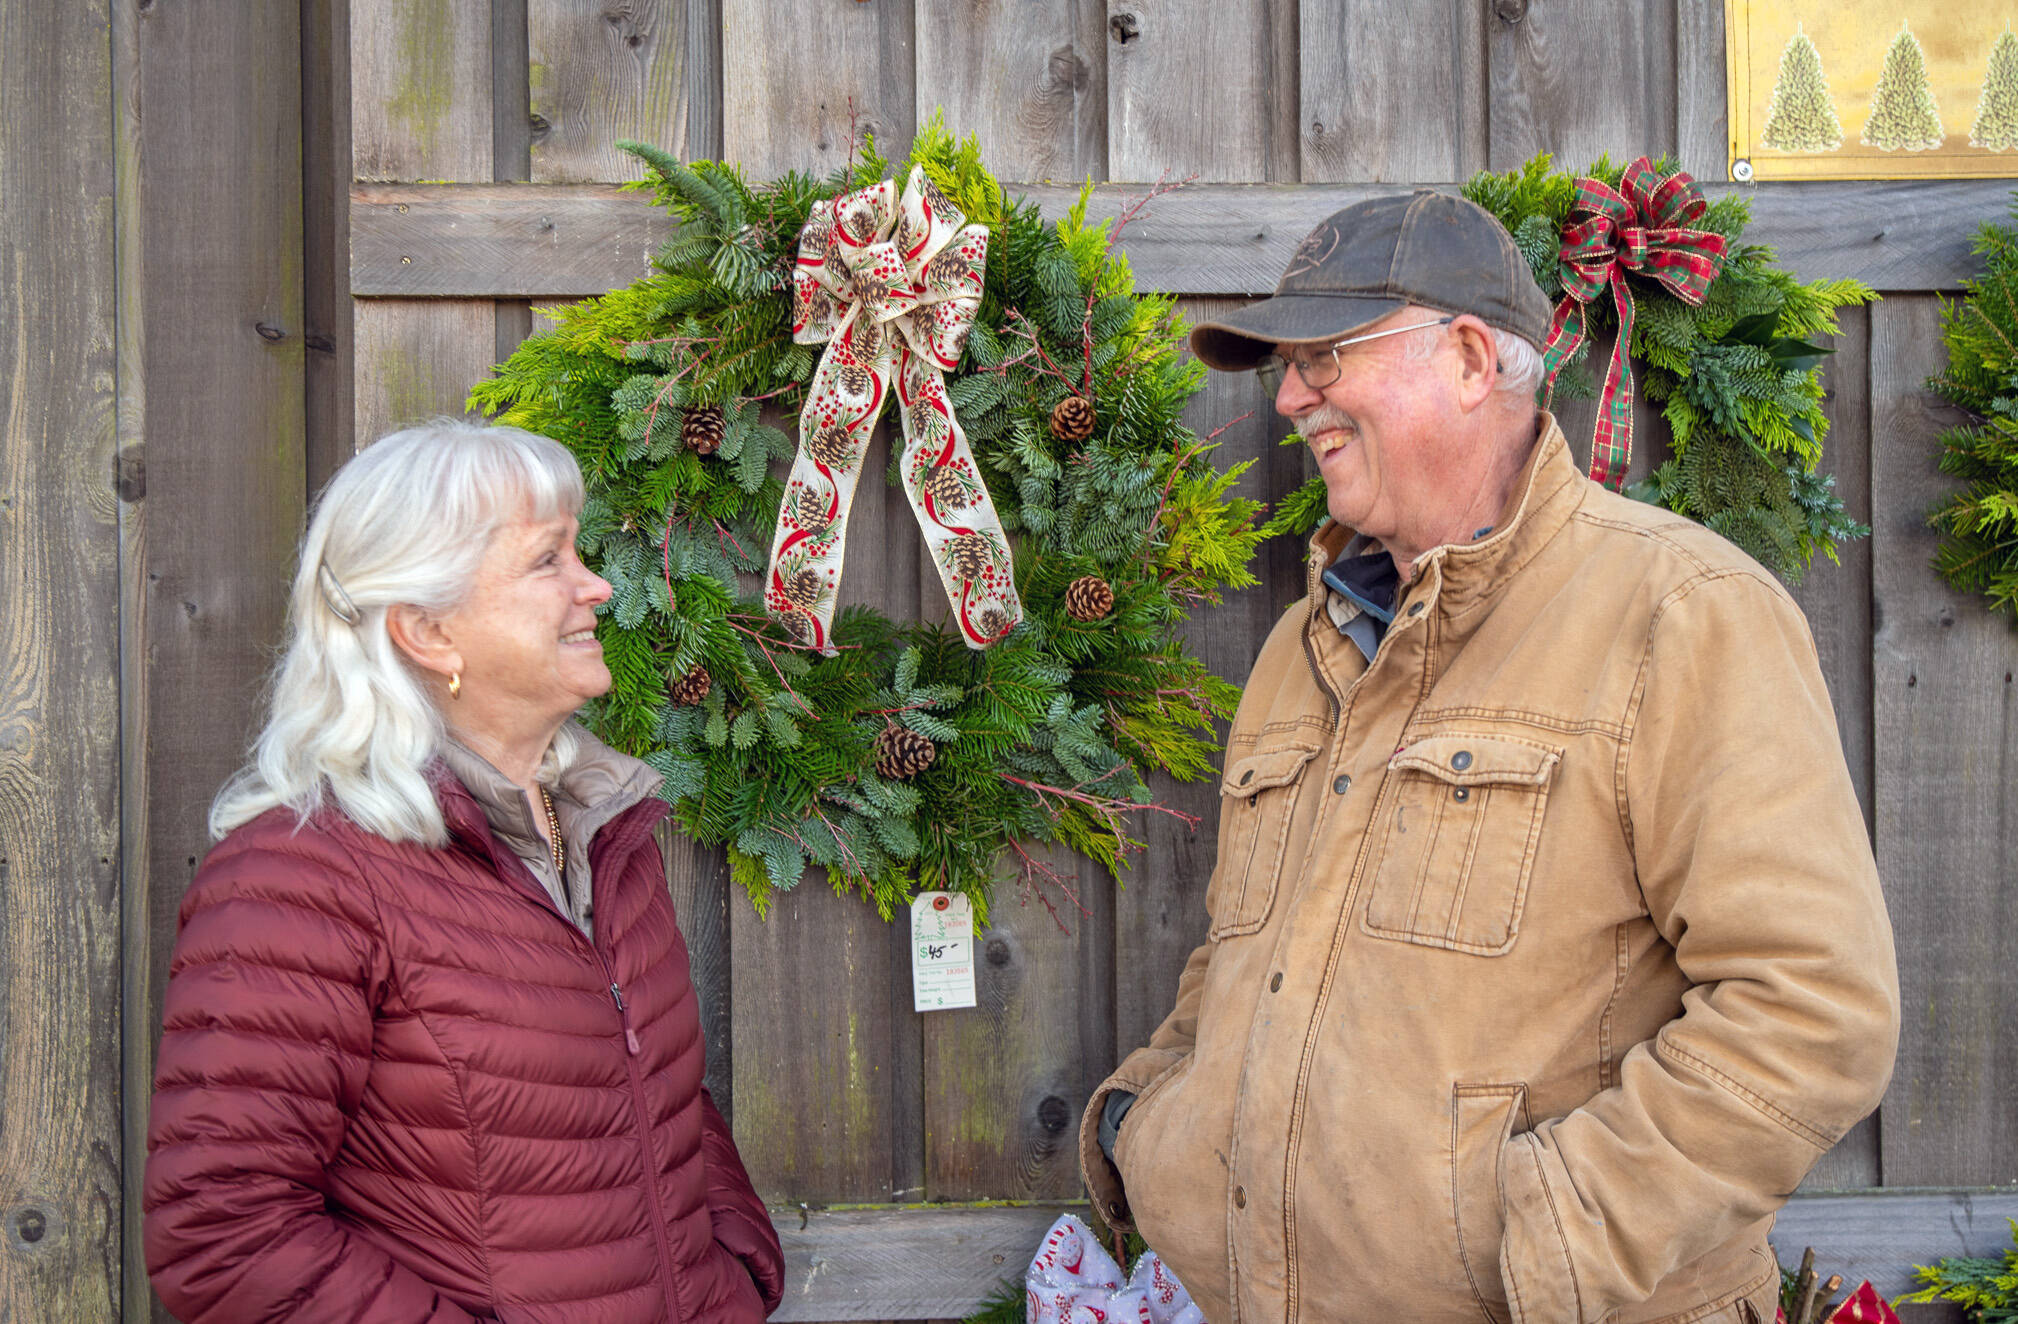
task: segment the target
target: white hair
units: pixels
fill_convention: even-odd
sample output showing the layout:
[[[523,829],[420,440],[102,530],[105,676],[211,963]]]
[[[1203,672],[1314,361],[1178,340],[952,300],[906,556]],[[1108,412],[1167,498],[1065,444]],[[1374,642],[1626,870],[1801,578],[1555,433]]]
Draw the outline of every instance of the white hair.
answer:
[[[1533,398],[1541,386],[1544,371],[1542,354],[1532,343],[1521,337],[1497,327],[1489,327],[1498,363],[1498,377],[1494,387],[1495,393],[1507,393]],[[1426,360],[1432,355],[1443,327],[1431,324],[1405,340],[1409,357]],[[1442,316],[1450,315],[1441,310],[1426,309],[1410,309]]]
[[[445,737],[441,713],[387,630],[387,609],[405,603],[434,614],[451,610],[467,598],[490,540],[500,527],[523,516],[543,520],[579,512],[585,491],[573,456],[556,441],[517,429],[438,419],[380,439],[343,465],[320,495],[302,541],[291,590],[285,651],[270,681],[270,715],[251,746],[248,764],[222,788],[211,806],[209,828],[214,838],[276,806],[286,806],[304,821],[330,798],[355,823],[391,841],[443,845],[448,835],[426,771]],[[540,780],[550,780],[570,763],[577,743],[565,726],[541,763]]]

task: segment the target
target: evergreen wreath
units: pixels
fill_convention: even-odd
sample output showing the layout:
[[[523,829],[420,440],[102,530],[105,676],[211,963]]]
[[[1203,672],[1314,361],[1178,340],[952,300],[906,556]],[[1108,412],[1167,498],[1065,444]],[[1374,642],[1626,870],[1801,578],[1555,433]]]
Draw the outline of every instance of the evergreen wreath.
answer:
[[[1941,470],[1966,484],[1932,513],[1930,523],[1943,534],[1933,565],[1953,588],[1985,595],[1993,610],[2010,610],[2018,618],[2018,226],[1985,223],[1979,231],[1974,250],[1987,260],[1981,277],[1964,283],[1964,299],[1943,307],[1943,337],[1950,355],[1946,372],[1929,380],[1930,389],[1969,412],[1971,421],[1941,434]],[[2018,221],[2018,201],[2011,214]]]
[[[1802,283],[1776,265],[1771,248],[1740,242],[1749,217],[1749,199],[1732,192],[1712,201],[1695,226],[1723,236],[1729,245],[1723,267],[1700,306],[1691,306],[1654,282],[1630,278],[1634,312],[1631,353],[1645,399],[1659,406],[1669,428],[1672,457],[1627,493],[1703,522],[1791,583],[1798,581],[1818,550],[1835,561],[1839,542],[1869,535],[1869,528],[1849,518],[1831,477],[1817,472],[1827,427],[1819,365],[1832,350],[1813,340],[1839,332],[1836,310],[1876,299],[1871,288],[1851,278]],[[1564,225],[1576,195],[1575,176],[1553,170],[1546,152],[1513,171],[1477,174],[1461,188],[1462,195],[1489,211],[1507,228],[1552,304],[1564,294],[1559,262]],[[1573,353],[1556,382],[1565,397],[1593,398],[1597,393],[1587,362],[1593,339],[1616,330],[1617,316],[1606,298],[1585,305],[1593,334]],[[1314,479],[1278,506],[1266,532],[1307,533],[1326,513],[1322,479]],[[1604,157],[1584,173],[1617,188],[1623,171]],[[1654,167],[1664,177],[1677,168],[1664,159]]]
[[[1005,868],[1054,912],[1077,895],[1032,846],[1061,842],[1119,873],[1133,849],[1127,816],[1155,806],[1143,780],[1152,767],[1191,781],[1214,769],[1214,720],[1229,717],[1239,692],[1186,651],[1179,632],[1191,609],[1251,583],[1259,504],[1227,495],[1246,465],[1222,469],[1180,416],[1204,373],[1180,353],[1186,329],[1170,298],[1140,295],[1114,240],[1141,202],[1111,225],[1086,221],[1087,193],[1055,226],[989,175],[973,137],[956,143],[936,116],[913,142],[909,162],[989,236],[981,310],[947,391],[1005,528],[1020,537],[1013,558],[1024,623],[981,652],[950,631],[852,606],[835,618],[833,657],[812,651],[767,614],[754,591],[783,497],[775,462],[791,462],[795,443],[769,420],[803,405],[819,348],[793,343],[791,268],[813,204],[881,181],[891,170],[872,140],[824,180],[794,173],[754,186],[725,162],[682,162],[645,144],[622,144],[649,167],[643,187],[680,222],[649,275],[600,297],[550,311],[558,326],[524,344],[471,392],[472,405],[570,446],[586,477],[579,548],[614,590],[597,624],[614,685],[586,714],[599,736],[655,766],[683,831],[727,849],[732,872],[761,914],[812,865],[890,918],[918,888],[966,892],[984,920],[996,878]]]

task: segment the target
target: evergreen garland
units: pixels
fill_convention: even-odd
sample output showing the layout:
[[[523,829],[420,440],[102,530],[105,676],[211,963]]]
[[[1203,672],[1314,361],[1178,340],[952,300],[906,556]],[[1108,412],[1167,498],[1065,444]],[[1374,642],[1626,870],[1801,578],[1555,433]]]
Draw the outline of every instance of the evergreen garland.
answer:
[[[1740,241],[1749,217],[1749,200],[1734,192],[1713,200],[1696,226],[1723,235],[1729,246],[1725,264],[1701,306],[1691,306],[1653,282],[1630,278],[1634,309],[1631,353],[1643,400],[1659,406],[1670,431],[1672,458],[1627,493],[1696,519],[1727,538],[1788,582],[1798,582],[1818,550],[1835,561],[1837,543],[1870,533],[1848,517],[1831,477],[1816,472],[1827,430],[1819,365],[1830,351],[1814,338],[1837,333],[1836,309],[1876,299],[1873,290],[1856,280],[1819,280],[1804,285],[1776,265],[1771,248]],[[1563,296],[1559,256],[1563,224],[1575,199],[1574,175],[1553,171],[1548,153],[1508,173],[1481,173],[1463,185],[1462,195],[1494,214],[1512,236],[1552,304]],[[1618,322],[1609,298],[1585,305],[1591,335],[1563,367],[1556,388],[1567,397],[1596,396],[1588,349]],[[1314,479],[1277,509],[1268,532],[1308,532],[1325,510],[1322,479]],[[1623,171],[1606,158],[1583,172],[1618,188]],[[1655,169],[1663,178],[1677,168],[1665,159]]]
[[[1978,233],[1974,249],[1987,260],[1984,275],[1964,283],[1965,298],[1943,308],[1943,336],[1949,352],[1948,370],[1928,382],[1931,389],[1969,412],[1972,421],[1942,433],[1941,470],[1966,484],[1931,514],[1930,523],[1944,535],[1933,565],[1955,589],[1984,594],[1994,610],[2009,610],[2018,618],[2018,226],[1985,224]],[[2011,212],[2018,221],[2018,201]]]
[[[650,169],[643,187],[681,223],[644,279],[553,313],[557,328],[524,344],[471,393],[474,406],[569,445],[585,473],[580,551],[614,589],[597,625],[614,685],[586,714],[600,736],[657,767],[682,829],[728,851],[733,874],[761,914],[812,865],[890,918],[918,888],[966,892],[983,920],[1004,862],[1049,906],[1064,880],[1027,847],[1059,841],[1119,872],[1132,848],[1126,816],[1153,806],[1143,779],[1152,767],[1192,780],[1214,768],[1214,719],[1229,717],[1239,692],[1186,651],[1179,634],[1191,608],[1250,583],[1258,504],[1227,495],[1245,465],[1222,470],[1180,417],[1203,372],[1179,353],[1186,331],[1171,299],[1139,295],[1107,223],[1087,223],[1087,195],[1055,226],[989,175],[973,138],[957,143],[935,116],[909,155],[958,207],[990,230],[983,303],[949,393],[1006,529],[1021,536],[1013,556],[1026,622],[986,651],[973,652],[952,632],[848,607],[835,620],[836,657],[808,651],[766,615],[748,576],[763,567],[795,442],[765,417],[764,403],[791,416],[803,402],[819,348],[792,343],[790,270],[811,206],[892,173],[873,143],[824,180],[794,173],[753,186],[734,167],[625,143]],[[936,755],[908,781],[876,775],[877,738],[897,728],[935,741]],[[1112,585],[1113,610],[1092,622],[1064,610],[1068,586],[1089,574]],[[1049,428],[1052,411],[1071,394],[1090,400],[1095,426],[1084,442],[1060,441]],[[702,428],[713,452],[682,445],[684,415],[717,407]]]

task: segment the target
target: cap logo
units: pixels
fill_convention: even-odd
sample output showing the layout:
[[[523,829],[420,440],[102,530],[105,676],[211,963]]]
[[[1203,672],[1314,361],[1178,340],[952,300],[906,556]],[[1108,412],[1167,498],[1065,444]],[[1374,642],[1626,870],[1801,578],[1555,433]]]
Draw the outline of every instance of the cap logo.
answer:
[[[1327,222],[1315,229],[1301,242],[1291,258],[1278,284],[1278,290],[1285,289],[1298,277],[1318,269],[1332,257],[1342,239],[1338,228]]]

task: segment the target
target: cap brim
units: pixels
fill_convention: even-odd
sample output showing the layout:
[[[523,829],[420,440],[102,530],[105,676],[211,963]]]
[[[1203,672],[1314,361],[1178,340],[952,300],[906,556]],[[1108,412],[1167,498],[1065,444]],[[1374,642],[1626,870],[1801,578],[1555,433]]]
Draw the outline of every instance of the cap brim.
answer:
[[[1402,299],[1337,295],[1280,295],[1252,304],[1216,319],[1195,325],[1188,340],[1193,353],[1211,369],[1232,372],[1254,369],[1273,349],[1275,344],[1337,339],[1407,306]]]

